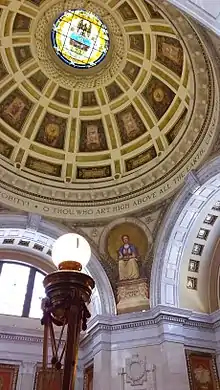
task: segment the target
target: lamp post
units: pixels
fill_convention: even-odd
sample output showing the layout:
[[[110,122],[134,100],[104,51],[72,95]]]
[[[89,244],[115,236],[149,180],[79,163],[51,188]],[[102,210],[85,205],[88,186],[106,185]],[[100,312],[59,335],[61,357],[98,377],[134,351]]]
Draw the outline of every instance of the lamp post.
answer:
[[[81,272],[82,268],[86,266],[91,256],[91,250],[89,244],[82,236],[73,233],[69,233],[58,238],[53,247],[52,252],[52,259],[58,270],[46,276],[43,283],[45,288],[46,297],[42,303],[43,317],[41,322],[44,327],[43,356],[43,372],[47,370],[48,361],[49,335],[51,340],[52,356],[51,364],[55,371],[63,371],[61,390],[74,390],[75,375],[78,355],[79,337],[81,330],[86,330],[87,324],[87,319],[91,316],[85,304],[90,302],[91,294],[95,284],[91,277]],[[54,326],[60,327],[60,337],[58,341],[56,340]],[[45,390],[50,390],[45,380],[42,388]],[[63,337],[65,340],[63,344]]]

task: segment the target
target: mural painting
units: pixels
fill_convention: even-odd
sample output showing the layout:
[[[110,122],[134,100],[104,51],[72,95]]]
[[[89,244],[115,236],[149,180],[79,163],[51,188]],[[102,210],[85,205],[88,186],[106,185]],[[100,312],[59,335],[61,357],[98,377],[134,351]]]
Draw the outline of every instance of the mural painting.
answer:
[[[0,57],[0,80],[2,80],[8,73],[3,63],[1,56]]]
[[[22,94],[19,90],[16,90],[6,97],[4,101],[0,104],[0,118],[1,118],[13,128],[17,130],[18,131],[20,131],[25,120],[31,108],[32,104],[30,100]]]
[[[31,20],[30,18],[22,14],[17,13],[15,18],[14,20],[13,27],[13,31],[20,31],[18,32],[28,31],[30,26]]]
[[[130,44],[130,48],[133,50],[138,51],[142,53],[144,53],[144,38],[142,34],[136,34],[132,35],[129,35]]]
[[[194,351],[186,350],[186,354],[188,373],[190,386],[190,390],[219,390],[219,381],[216,366],[215,356],[213,354],[205,353]]]
[[[114,82],[107,86],[106,89],[110,102],[111,101],[115,99],[120,96],[123,92],[117,83],[114,80]]]
[[[41,5],[42,4],[44,0],[29,0],[31,3],[37,6]]]
[[[50,175],[58,177],[60,177],[61,173],[62,166],[57,164],[53,164],[36,158],[29,156],[28,157],[26,161],[26,167],[32,170],[43,173],[43,174]]]
[[[80,136],[79,151],[82,152],[95,152],[99,151],[106,150],[108,149],[106,140],[105,131],[103,125],[102,120],[96,120],[92,121],[81,121],[81,129]]]
[[[111,258],[117,263],[118,269],[118,281],[123,281],[136,280],[143,276],[142,273],[142,264],[146,255],[148,247],[148,242],[147,238],[145,234],[139,226],[126,222],[113,228],[110,232],[107,241],[107,250]]]
[[[129,61],[127,61],[125,68],[124,67],[123,72],[129,80],[133,83],[138,75],[140,70],[140,68],[135,64]]]
[[[150,3],[146,0],[143,3],[147,9],[147,10],[149,14],[152,19],[163,19],[163,18],[158,9],[157,6],[152,3]]]
[[[153,145],[152,147],[140,154],[125,161],[126,169],[128,171],[130,171],[139,167],[157,157],[156,149]]]
[[[118,10],[122,17],[124,21],[127,21],[137,19],[136,15],[130,5],[126,2],[125,2],[123,3],[122,3],[118,9]]]
[[[8,143],[1,139],[0,140],[0,154],[7,158],[10,158],[11,155],[13,150],[13,146],[8,144]]]
[[[183,112],[180,117],[175,124],[171,129],[166,135],[167,140],[170,145],[178,135],[181,130],[185,120],[187,112],[188,112],[186,108],[185,108]]]
[[[29,46],[17,46],[19,47],[14,47],[14,52],[17,60],[19,64],[20,65],[24,63],[30,59],[32,58],[32,54]]]
[[[135,110],[133,106],[129,106],[124,110],[120,112],[115,115],[117,121],[121,139],[123,145],[135,139],[146,132],[146,129],[144,124]]]
[[[89,180],[100,179],[104,178],[111,177],[111,166],[102,166],[98,167],[78,167],[77,170],[77,178],[80,179]]]
[[[35,141],[36,141],[42,144],[56,148],[63,149],[64,145],[64,141],[66,128],[66,119],[61,117],[56,116],[52,114],[47,113],[44,118],[42,122],[39,130],[36,137]]]
[[[19,367],[14,365],[0,364],[0,390],[15,390],[17,381]]]
[[[175,93],[164,83],[160,80],[154,76],[152,76],[147,85],[143,91],[142,94],[145,99],[154,112],[158,119],[160,119],[165,113],[171,104],[175,96]]]
[[[86,91],[88,92],[83,92],[82,99],[82,106],[89,106],[91,107],[96,106],[98,105],[96,97],[95,92],[91,91]]]
[[[35,87],[41,91],[42,91],[46,84],[48,80],[47,76],[41,71],[39,70],[35,73],[29,78],[32,83]]]
[[[183,67],[184,54],[182,46],[180,42],[176,39],[170,37],[162,36],[157,36],[157,54],[156,59],[168,68],[180,76],[181,76]]]
[[[69,105],[70,97],[70,93],[71,91],[65,88],[61,87],[59,87],[54,97],[54,101],[55,100],[59,102],[64,104]]]

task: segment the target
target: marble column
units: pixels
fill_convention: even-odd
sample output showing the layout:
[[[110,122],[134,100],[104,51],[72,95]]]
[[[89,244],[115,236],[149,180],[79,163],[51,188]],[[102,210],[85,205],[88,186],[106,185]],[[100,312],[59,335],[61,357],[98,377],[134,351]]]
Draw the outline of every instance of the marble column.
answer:
[[[34,381],[35,376],[36,362],[23,362],[20,367],[19,374],[19,376],[17,386],[17,390],[31,390],[33,389]]]
[[[162,370],[161,374],[163,379],[163,390],[176,390],[178,387],[178,390],[189,390],[189,385],[185,352],[184,344],[180,343],[172,342],[164,342],[161,347],[161,363],[163,362]]]
[[[93,386],[94,390],[111,390],[111,351],[99,351],[94,357],[94,377]]]

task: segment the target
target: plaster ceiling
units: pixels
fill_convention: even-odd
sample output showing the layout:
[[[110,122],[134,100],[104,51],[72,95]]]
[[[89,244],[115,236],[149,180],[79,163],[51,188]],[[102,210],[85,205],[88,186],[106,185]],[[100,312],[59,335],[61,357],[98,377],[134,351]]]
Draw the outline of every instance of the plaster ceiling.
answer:
[[[2,0],[0,8],[0,147],[1,201],[14,206],[56,217],[63,215],[72,218],[105,217],[145,206],[166,196],[181,184],[188,170],[198,165],[208,152],[215,133],[217,120],[218,92],[213,88],[215,77],[206,49],[195,28],[173,7],[162,1],[159,9],[153,2],[140,0],[113,1],[80,1]],[[111,42],[109,52],[104,61],[92,69],[78,70],[65,65],[55,54],[51,46],[50,33],[53,23],[64,10],[81,8],[93,12],[101,18],[108,28]]]

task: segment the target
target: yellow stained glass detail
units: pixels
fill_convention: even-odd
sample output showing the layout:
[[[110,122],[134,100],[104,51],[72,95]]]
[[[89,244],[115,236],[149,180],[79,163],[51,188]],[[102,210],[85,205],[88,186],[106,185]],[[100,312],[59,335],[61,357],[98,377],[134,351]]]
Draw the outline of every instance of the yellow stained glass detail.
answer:
[[[106,26],[99,18],[99,17],[92,13],[84,10],[70,10],[65,12],[57,19],[53,25],[51,33],[51,38],[53,47],[58,57],[67,64],[76,68],[88,68],[93,67],[101,62],[105,57],[108,51],[110,43],[109,34]]]

